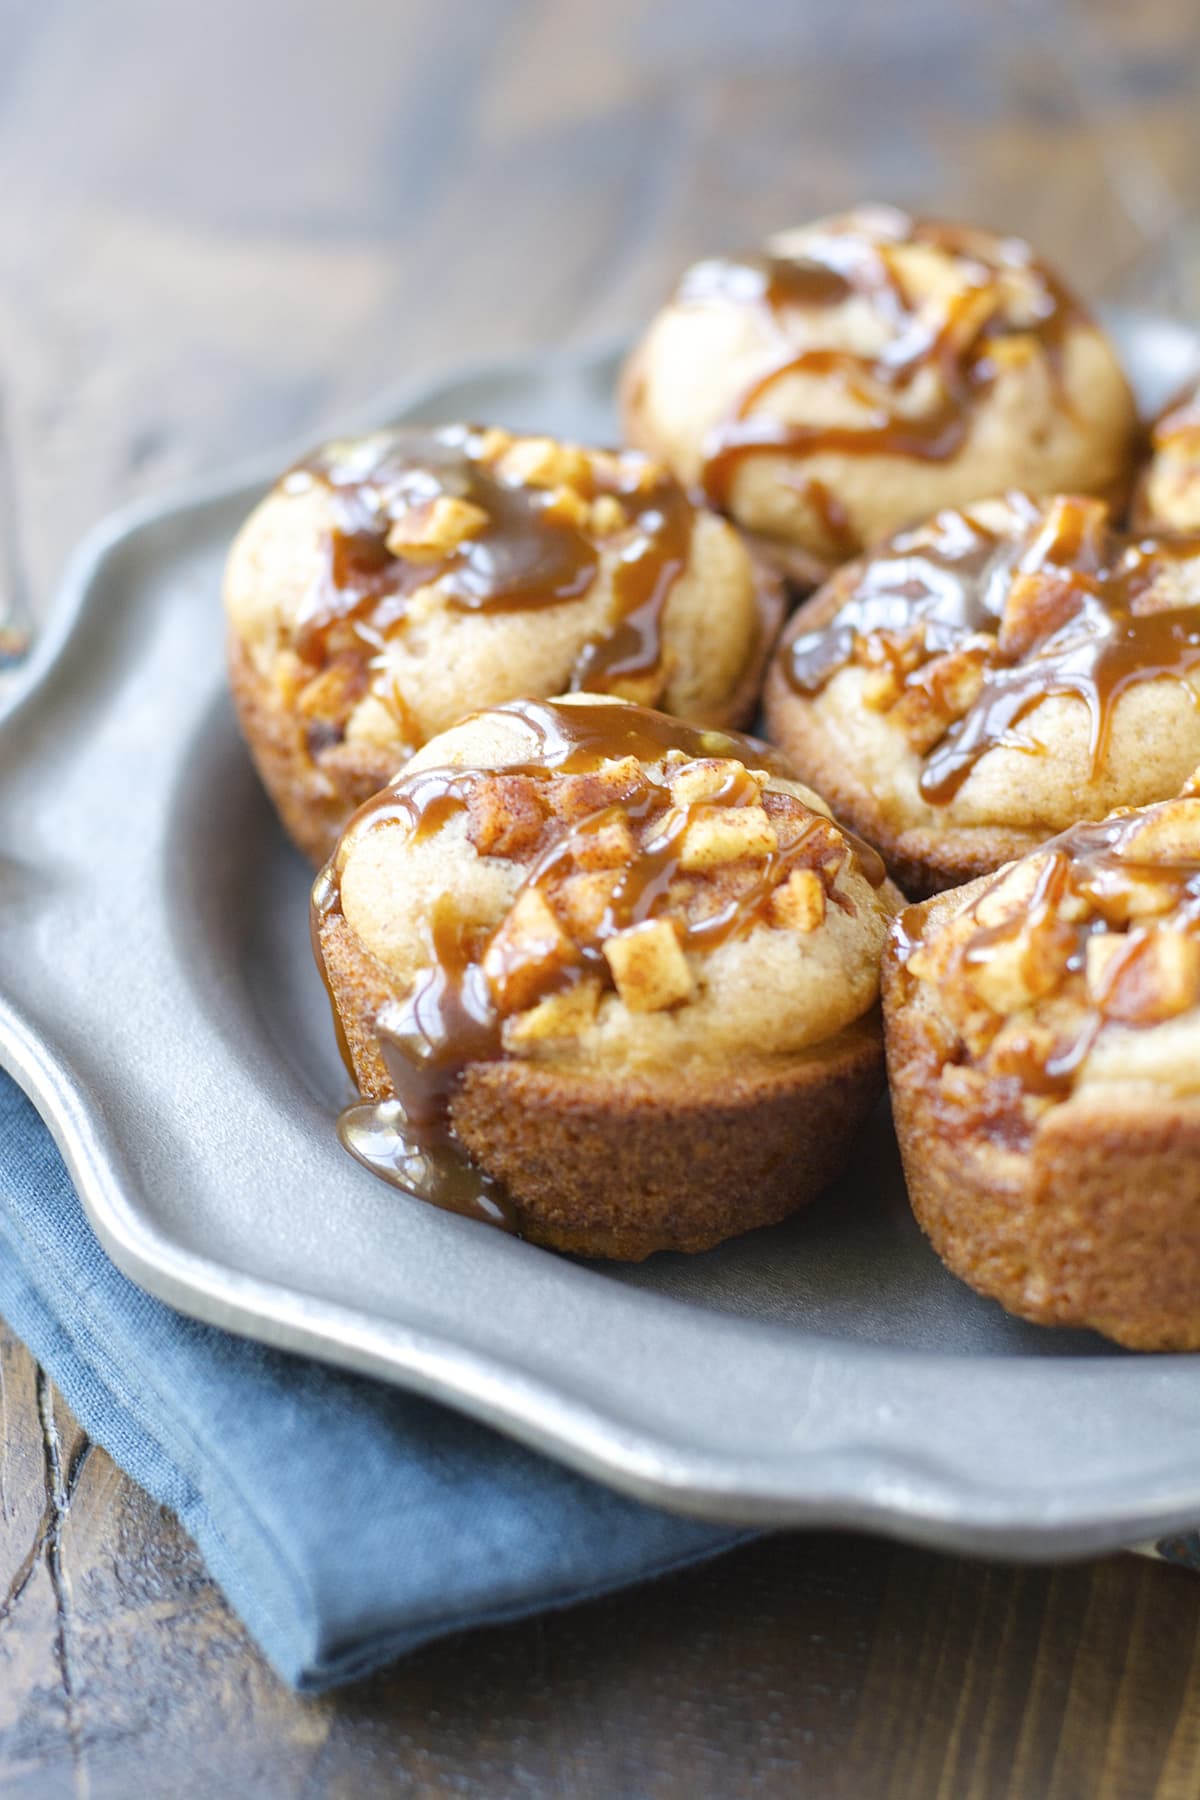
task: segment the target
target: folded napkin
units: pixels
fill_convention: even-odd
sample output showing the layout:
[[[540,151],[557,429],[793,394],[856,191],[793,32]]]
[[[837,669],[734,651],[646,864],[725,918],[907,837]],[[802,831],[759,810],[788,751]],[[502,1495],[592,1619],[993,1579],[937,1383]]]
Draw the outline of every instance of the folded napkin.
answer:
[[[353,1680],[439,1635],[564,1604],[709,1556],[750,1534],[693,1523],[622,1498],[431,1402],[198,1324],[151,1298],[120,1275],[96,1242],[50,1135],[22,1092],[0,1071],[0,1312],[54,1379],[86,1431],[142,1486],[181,1518],[235,1610],[283,1679],[308,1692]]]

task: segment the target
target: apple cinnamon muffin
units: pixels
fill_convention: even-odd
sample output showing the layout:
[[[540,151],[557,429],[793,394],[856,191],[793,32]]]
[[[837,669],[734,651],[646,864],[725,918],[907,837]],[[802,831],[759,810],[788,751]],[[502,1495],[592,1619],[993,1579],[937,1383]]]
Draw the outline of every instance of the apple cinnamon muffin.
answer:
[[[1138,480],[1133,509],[1134,523],[1152,530],[1200,534],[1200,382],[1178,396],[1152,423],[1150,429],[1150,457]]]
[[[634,453],[590,450],[551,439],[454,426],[398,429],[329,445],[287,473],[247,521],[231,551],[225,581],[231,685],[241,725],[264,782],[293,840],[315,861],[324,861],[353,808],[381,787],[418,746],[468,711],[519,696],[582,689],[612,692],[706,724],[740,724],[754,709],[766,654],[781,618],[781,593],[726,522],[692,503],[665,469]]]
[[[1174,795],[1200,755],[1200,538],[1128,536],[1114,530],[1102,502],[1074,495],[1041,501],[1016,493],[939,515],[841,570],[797,613],[774,658],[766,689],[768,734],[841,817],[879,849],[897,881],[911,894],[927,894],[987,873],[1077,821]]]
[[[584,1254],[639,1260],[657,1249],[696,1251],[789,1214],[834,1178],[882,1084],[877,972],[888,925],[901,903],[873,852],[843,831],[765,745],[605,697],[571,696],[484,709],[433,740],[352,820],[314,891],[314,940],[361,1102],[342,1115],[342,1140],[361,1160],[422,1199],[510,1225],[535,1242]]]
[[[1194,784],[1183,797],[1080,825],[997,874],[908,909],[896,924],[885,965],[884,1004],[893,1107],[913,1209],[940,1256],[956,1274],[1021,1317],[1040,1323],[1090,1327],[1134,1349],[1200,1349],[1200,801]]]
[[[1111,343],[1078,301],[1023,241],[963,225],[915,218],[888,206],[867,206],[770,238],[760,254],[703,261],[690,269],[633,354],[622,385],[628,439],[666,461],[680,478],[768,545],[790,575],[808,585],[899,526],[1011,487],[1125,497],[1135,442],[1135,405]]]

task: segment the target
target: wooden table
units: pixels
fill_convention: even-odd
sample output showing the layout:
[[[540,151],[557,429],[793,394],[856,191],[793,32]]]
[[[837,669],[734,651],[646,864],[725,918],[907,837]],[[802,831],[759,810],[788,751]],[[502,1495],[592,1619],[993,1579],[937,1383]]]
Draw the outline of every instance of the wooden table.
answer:
[[[685,258],[867,196],[1026,231],[1089,293],[1135,297],[1200,317],[1200,235],[1189,212],[1200,148],[1194,0],[860,5],[846,0],[611,0],[605,5],[507,0],[209,0],[205,6],[0,0],[0,395],[0,577],[37,615],[74,538],[113,503],[322,427],[375,388],[481,352],[599,336],[639,320]],[[436,1647],[359,1690],[305,1704],[283,1690],[247,1642],[180,1530],[83,1438],[21,1346],[0,1344],[0,1787],[5,1795],[505,1793],[884,1796],[1194,1796],[1200,1789],[1200,1578],[1125,1557],[1067,1569],[1017,1571],[828,1534],[768,1541],[654,1588]]]

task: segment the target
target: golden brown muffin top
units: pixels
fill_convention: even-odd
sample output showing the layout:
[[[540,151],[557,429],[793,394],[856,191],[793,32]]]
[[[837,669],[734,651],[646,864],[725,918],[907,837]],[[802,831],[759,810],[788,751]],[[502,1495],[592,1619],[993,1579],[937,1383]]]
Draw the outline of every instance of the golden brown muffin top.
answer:
[[[700,730],[646,709],[588,696],[507,705],[475,715],[429,745],[351,823],[316,893],[317,919],[337,908],[399,997],[376,1022],[382,1043],[410,1087],[413,1069],[461,1070],[468,1062],[510,1055],[611,1072],[800,1053],[836,1034],[875,1003],[883,938],[897,902],[877,857],[834,823],[819,798],[791,779],[769,747],[735,734]]]
[[[685,495],[669,473],[635,453],[588,450],[548,438],[519,438],[497,428],[452,426],[435,429],[407,428],[325,448],[284,476],[284,490],[293,495],[313,480],[325,484],[334,499],[334,523],[328,537],[327,564],[297,633],[297,647],[305,660],[327,662],[338,650],[362,644],[361,627],[385,637],[401,622],[409,596],[436,581],[452,607],[480,612],[536,610],[581,596],[595,580],[602,543],[633,531],[638,537],[614,576],[618,621],[610,637],[586,645],[573,676],[576,687],[603,690],[606,677],[654,668],[661,654],[658,626],[666,593],[687,560],[693,514]]]
[[[1081,306],[1023,241],[875,205],[772,237],[762,254],[703,262],[689,270],[634,357],[625,400],[634,439],[666,457],[683,477],[754,530],[804,544],[827,559],[842,560],[907,518],[1019,483],[1043,492],[1075,484],[1105,494],[1123,483],[1135,420],[1131,396],[1110,347]]]
[[[936,990],[937,1007],[956,1035],[957,1049],[948,1044],[944,1082],[961,1100],[1019,1101],[1027,1118],[1087,1085],[1111,1080],[1150,1081],[1178,1092],[1200,1087],[1200,804],[1195,787],[1178,798],[1077,826],[1004,870],[962,891],[905,911],[894,929],[893,946],[911,978]]]
[[[1041,503],[1018,493],[962,511],[948,511],[894,538],[872,557],[837,574],[823,597],[826,623],[795,637],[780,650],[779,666],[789,687],[805,700],[820,700],[844,670],[858,672],[841,693],[842,703],[881,717],[899,752],[916,764],[912,808],[930,819],[949,812],[981,762],[996,750],[1016,752],[1028,762],[1027,784],[1058,789],[1076,817],[1093,809],[1085,788],[1115,762],[1114,780],[1139,784],[1138,747],[1113,741],[1121,701],[1133,688],[1168,679],[1181,683],[1200,669],[1200,538],[1127,536],[1113,530],[1103,503],[1069,495]],[[1074,701],[1088,752],[1082,770],[1064,762],[1064,780],[1054,784],[1052,772],[1064,749],[1060,710],[1053,715],[1054,729],[1042,729],[1041,709],[1054,700]],[[1053,797],[1042,792],[1024,806],[1019,786],[995,795],[990,822],[1053,819]],[[1192,766],[1200,746],[1200,717],[1194,746],[1183,747],[1184,768]],[[1151,784],[1164,776],[1150,765],[1144,772]],[[1175,788],[1181,772],[1166,775]]]
[[[950,460],[966,442],[973,409],[991,389],[1002,365],[996,342],[1019,335],[1040,345],[1052,362],[1060,358],[1067,330],[1087,317],[1080,306],[1025,242],[962,225],[910,216],[896,208],[864,207],[799,233],[791,250],[786,237],[762,254],[704,261],[685,272],[675,298],[683,306],[733,299],[756,308],[779,338],[780,359],[743,394],[731,415],[714,429],[706,445],[702,487],[713,505],[727,505],[732,471],[747,456],[766,449],[802,458],[827,449],[852,454],[895,454],[935,462]],[[867,401],[874,415],[867,423],[792,422],[756,416],[757,401],[782,376],[809,371],[835,377]],[[796,348],[788,333],[791,312],[844,308],[856,301],[870,308],[888,327],[881,344],[857,351],[823,346]],[[925,371],[937,372],[936,404],[912,412],[903,402]],[[828,507],[830,529],[837,530],[836,498],[825,492],[817,498]]]
[[[256,666],[302,722],[312,755],[342,741],[380,747],[401,758],[475,705],[566,687],[617,692],[701,717],[719,714],[758,649],[760,588],[748,555],[728,524],[693,506],[672,475],[638,453],[586,449],[553,439],[457,425],[394,430],[330,444],[286,474],[250,518],[231,551],[224,592],[231,625]]]

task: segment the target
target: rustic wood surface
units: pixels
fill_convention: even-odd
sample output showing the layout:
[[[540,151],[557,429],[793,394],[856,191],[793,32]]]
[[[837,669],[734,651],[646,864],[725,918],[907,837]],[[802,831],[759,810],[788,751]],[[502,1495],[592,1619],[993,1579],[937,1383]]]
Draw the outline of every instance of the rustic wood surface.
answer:
[[[1138,298],[1200,318],[1200,235],[1193,210],[1200,141],[1195,0],[864,4],[855,0],[565,0],[215,0],[192,8],[138,0],[0,0],[0,606],[39,617],[71,541],[113,503],[322,427],[383,385],[480,352],[599,336],[634,323],[660,296],[683,258],[866,196],[1026,231],[1090,294]],[[2,1337],[0,1357],[0,1792],[21,1796],[449,1794],[947,1796],[1194,1796],[1200,1789],[1200,1578],[1125,1557],[1066,1569],[1016,1571],[825,1534],[769,1541],[653,1588],[437,1647],[361,1688],[313,1703],[289,1695],[254,1653],[178,1527],[89,1444],[19,1343]]]

